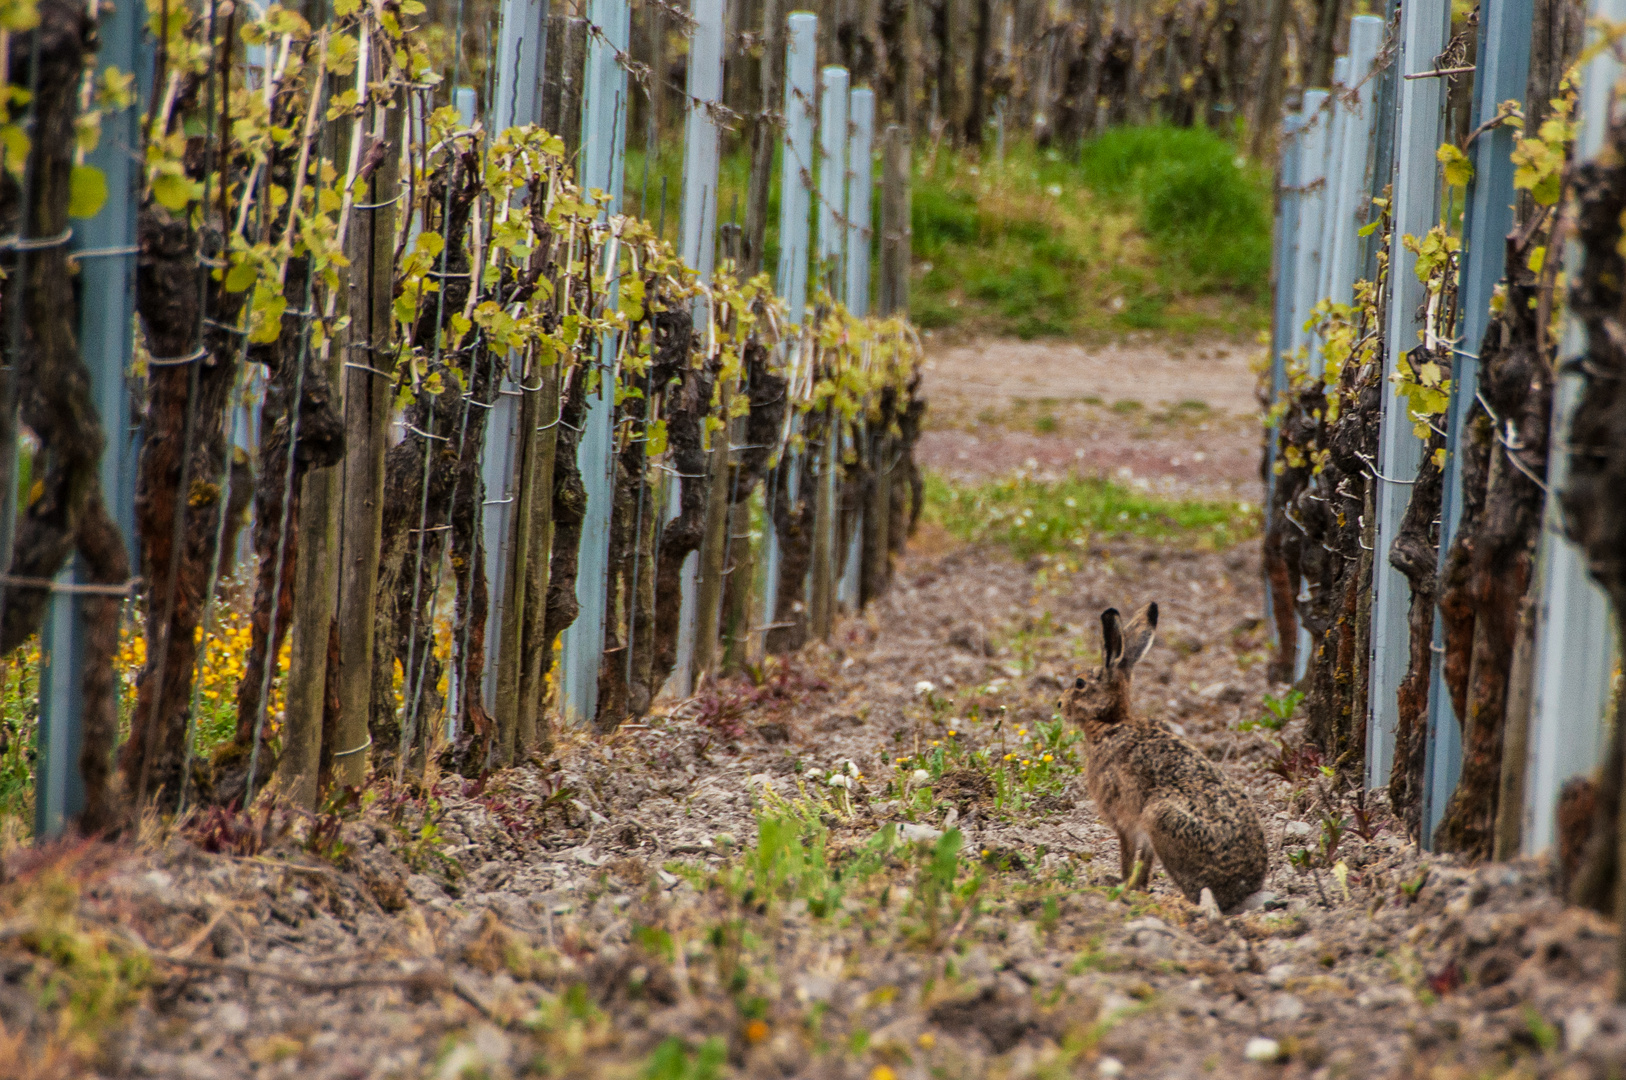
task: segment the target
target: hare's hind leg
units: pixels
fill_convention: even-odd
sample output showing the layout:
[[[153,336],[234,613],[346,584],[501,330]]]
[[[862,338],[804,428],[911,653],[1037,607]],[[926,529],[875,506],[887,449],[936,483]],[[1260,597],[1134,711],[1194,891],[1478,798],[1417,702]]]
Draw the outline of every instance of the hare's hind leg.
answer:
[[[1135,839],[1133,846],[1134,857],[1130,869],[1125,872],[1124,878],[1126,891],[1138,890],[1143,891],[1149,890],[1153,870],[1154,850],[1149,837],[1142,835]],[[1131,849],[1126,844],[1124,849],[1127,853]]]
[[[1171,878],[1189,900],[1195,903],[1204,884],[1211,884],[1217,863],[1223,862],[1223,853],[1211,850],[1204,823],[1185,806],[1174,800],[1167,799],[1146,808],[1146,817],[1149,822],[1148,843],[1153,844]]]
[[[1128,886],[1130,879],[1133,862],[1133,849],[1129,835],[1118,829],[1117,834],[1120,856],[1120,881]]]

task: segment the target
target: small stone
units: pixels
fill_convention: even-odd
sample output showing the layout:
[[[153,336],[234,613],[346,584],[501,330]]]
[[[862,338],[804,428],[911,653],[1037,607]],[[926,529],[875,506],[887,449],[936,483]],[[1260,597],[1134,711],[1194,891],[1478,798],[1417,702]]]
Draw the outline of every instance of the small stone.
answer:
[[[1150,931],[1162,934],[1172,934],[1173,932],[1167,924],[1161,920],[1154,917],[1145,917],[1140,919],[1133,920],[1126,923],[1124,929],[1132,934],[1142,931]]]
[[[1267,982],[1272,988],[1281,989],[1293,975],[1293,969],[1291,964],[1276,964],[1267,970],[1266,975]]]
[[[1300,838],[1306,838],[1311,835],[1312,829],[1309,823],[1301,821],[1289,821],[1284,828],[1284,834],[1289,837]]]
[[[228,1001],[217,1010],[215,1017],[215,1022],[221,1030],[229,1034],[241,1034],[249,1028],[249,1016],[244,1006],[238,1002]]]
[[[1302,1017],[1306,1009],[1303,1001],[1295,995],[1289,994],[1283,994],[1276,997],[1270,1004],[1267,1010],[1269,1019],[1282,1022],[1293,1022]]]
[[[805,1003],[815,1001],[828,1002],[835,991],[837,983],[835,979],[824,975],[806,975],[800,981],[796,991],[798,999]]]
[[[1273,902],[1277,900],[1277,895],[1273,892],[1266,890],[1260,890],[1245,898],[1241,906],[1243,911],[1257,911],[1266,909]]]
[[[1212,923],[1222,922],[1223,916],[1211,889],[1204,887],[1201,891],[1199,905],[1200,909],[1207,920]]]
[[[1256,1037],[1249,1040],[1245,1048],[1245,1056],[1248,1060],[1258,1062],[1274,1062],[1279,1060],[1281,1052],[1280,1044],[1276,1040],[1263,1037]]]
[[[1364,1010],[1375,1010],[1404,1004],[1411,1000],[1413,995],[1405,987],[1376,987],[1357,995],[1356,1002],[1358,1007]]]
[[[1114,1078],[1124,1076],[1125,1068],[1121,1061],[1113,1057],[1102,1057],[1097,1064],[1097,1075],[1104,1078]]]
[[[905,840],[911,842],[924,842],[935,841],[943,835],[943,831],[932,827],[917,823],[904,823],[901,827],[900,832]]]
[[[444,894],[440,886],[434,879],[422,874],[413,874],[408,877],[406,884],[407,891],[415,901],[421,904],[428,903],[442,898]]]
[[[958,965],[959,973],[968,978],[979,980],[986,979],[992,975],[994,968],[993,962],[986,948],[981,945],[974,945],[961,959]]]
[[[1100,1012],[1100,1020],[1104,1021],[1136,1007],[1137,1003],[1134,999],[1118,992],[1110,992],[1102,1002]]]
[[[1564,1041],[1566,1051],[1573,1053],[1580,1051],[1588,1040],[1597,1033],[1599,1027],[1598,1020],[1589,1012],[1583,1009],[1577,1009],[1569,1014],[1563,1022]]]

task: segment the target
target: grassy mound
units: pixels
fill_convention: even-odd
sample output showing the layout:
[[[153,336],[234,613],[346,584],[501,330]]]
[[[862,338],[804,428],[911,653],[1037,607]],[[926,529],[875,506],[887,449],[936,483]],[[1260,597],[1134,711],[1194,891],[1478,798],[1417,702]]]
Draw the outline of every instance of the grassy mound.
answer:
[[[1269,177],[1240,158],[1229,141],[1209,130],[1156,126],[1114,129],[1086,145],[1076,158],[1019,145],[1001,163],[975,162],[944,152],[919,158],[913,191],[913,224],[916,273],[913,312],[921,325],[1032,337],[1052,335],[1102,336],[1134,329],[1186,333],[1247,333],[1266,325],[1270,242]]]
[[[927,474],[924,514],[964,541],[1003,544],[1019,557],[1080,551],[1095,536],[1133,536],[1147,539],[1184,540],[1201,547],[1223,548],[1258,532],[1258,510],[1248,504],[1165,499],[1135,492],[1104,479],[1070,476],[1053,482],[1019,476],[972,486],[953,486],[934,474]]]

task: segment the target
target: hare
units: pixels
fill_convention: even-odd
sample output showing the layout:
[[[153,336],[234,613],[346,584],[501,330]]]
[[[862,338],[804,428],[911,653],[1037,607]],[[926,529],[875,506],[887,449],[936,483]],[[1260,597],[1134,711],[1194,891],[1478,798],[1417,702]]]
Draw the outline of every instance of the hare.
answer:
[[[1158,616],[1157,604],[1149,604],[1124,624],[1115,608],[1103,611],[1103,665],[1099,671],[1077,678],[1060,703],[1063,717],[1082,728],[1087,747],[1086,786],[1102,818],[1118,832],[1123,880],[1129,889],[1148,887],[1154,854],[1186,897],[1196,904],[1206,888],[1222,910],[1229,911],[1259,889],[1267,869],[1267,851],[1262,827],[1247,794],[1190,742],[1132,712],[1129,699],[1132,668],[1151,648]]]

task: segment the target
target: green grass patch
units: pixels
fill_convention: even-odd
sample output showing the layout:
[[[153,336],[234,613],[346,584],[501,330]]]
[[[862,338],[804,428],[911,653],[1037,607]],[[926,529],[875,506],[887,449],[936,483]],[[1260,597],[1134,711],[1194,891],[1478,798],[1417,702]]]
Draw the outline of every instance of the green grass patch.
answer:
[[[1073,477],[1048,482],[1019,476],[969,487],[953,486],[934,474],[927,474],[925,513],[965,541],[1003,544],[1019,557],[1083,549],[1092,536],[1126,536],[1178,540],[1209,548],[1223,548],[1257,533],[1259,526],[1258,509],[1243,503],[1172,500],[1135,492],[1105,479]]]
[[[1131,330],[1241,334],[1267,324],[1271,182],[1265,171],[1244,161],[1231,141],[1208,129],[1152,126],[1109,130],[1074,155],[1017,144],[1000,163],[941,151],[918,155],[911,199],[916,272],[911,313],[923,327],[954,327],[1026,338],[1065,335],[1104,336]]]

